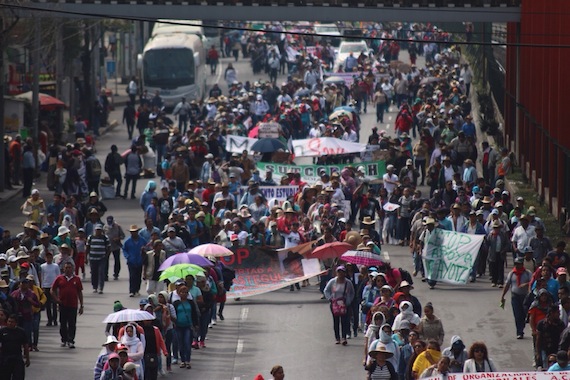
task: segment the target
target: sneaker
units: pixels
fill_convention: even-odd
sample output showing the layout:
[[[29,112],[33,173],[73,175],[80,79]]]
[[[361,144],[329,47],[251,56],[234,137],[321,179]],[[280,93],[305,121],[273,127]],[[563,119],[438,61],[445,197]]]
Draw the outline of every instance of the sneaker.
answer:
[[[37,346],[33,346],[32,349],[33,351],[38,352],[39,352],[39,350]]]
[[[130,293],[129,296],[130,298],[131,296],[131,298],[135,296],[135,294],[134,293]]]
[[[118,280],[118,276],[114,276],[114,279],[115,281]]]
[[[56,321],[54,321],[53,324],[53,326],[58,326],[58,322]]]
[[[200,348],[198,342],[196,341],[194,341],[191,346],[193,349],[198,349]]]
[[[208,328],[211,328],[209,329],[213,328],[212,324],[210,324],[212,323],[208,324]]]
[[[213,321],[212,319],[211,324],[215,326],[216,324],[217,326],[217,323],[214,319]]]
[[[503,284],[499,284],[498,287],[499,288],[503,288]]]
[[[97,289],[93,289],[93,293],[95,294],[99,292],[98,291]]]
[[[70,349],[75,349],[76,348],[74,343],[70,343],[69,346]]]
[[[522,334],[519,335],[518,334],[516,339],[520,340],[524,338],[524,335]]]
[[[178,359],[177,358],[173,358],[172,360],[172,364],[178,364]]]
[[[498,284],[494,283],[490,286],[493,287],[497,287],[497,285]]]
[[[52,326],[52,322],[51,321],[47,323],[46,326],[47,327]]]
[[[220,311],[218,314],[219,319],[222,321],[225,319],[222,313]]]
[[[63,347],[65,347],[69,344],[66,342],[62,342],[60,346]]]
[[[103,294],[103,290],[101,288],[98,292],[98,294]]]
[[[205,343],[204,341],[200,341],[199,344],[200,348],[206,348]]]

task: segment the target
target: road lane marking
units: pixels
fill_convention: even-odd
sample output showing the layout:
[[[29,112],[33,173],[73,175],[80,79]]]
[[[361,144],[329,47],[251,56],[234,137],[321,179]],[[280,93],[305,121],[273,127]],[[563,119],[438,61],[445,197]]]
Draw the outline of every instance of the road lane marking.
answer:
[[[243,307],[241,311],[240,322],[244,322],[247,318],[248,316],[249,308],[245,307],[244,309]]]
[[[238,339],[236,350],[236,351],[237,354],[241,354],[243,351],[244,343],[243,339]]]
[[[216,82],[215,82],[216,84],[219,83],[222,73],[222,65],[220,64],[218,64],[217,69],[218,73],[216,77]]]

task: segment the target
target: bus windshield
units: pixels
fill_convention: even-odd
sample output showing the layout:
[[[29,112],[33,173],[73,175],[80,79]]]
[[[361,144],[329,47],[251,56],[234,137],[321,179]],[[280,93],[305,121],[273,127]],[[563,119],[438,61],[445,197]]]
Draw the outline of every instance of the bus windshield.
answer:
[[[143,61],[143,79],[146,86],[165,88],[173,88],[195,84],[195,72],[193,52],[191,49],[176,48],[174,49],[164,49],[150,50],[145,53]]]

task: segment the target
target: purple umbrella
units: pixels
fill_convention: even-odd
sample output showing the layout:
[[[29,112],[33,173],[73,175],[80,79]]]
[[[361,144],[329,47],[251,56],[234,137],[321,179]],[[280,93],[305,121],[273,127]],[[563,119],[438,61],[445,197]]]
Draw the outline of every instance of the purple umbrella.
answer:
[[[194,254],[185,252],[181,252],[173,255],[166,259],[159,268],[159,271],[163,271],[168,268],[174,265],[179,264],[194,264],[203,267],[209,266],[213,266],[212,262],[206,258],[197,254]]]

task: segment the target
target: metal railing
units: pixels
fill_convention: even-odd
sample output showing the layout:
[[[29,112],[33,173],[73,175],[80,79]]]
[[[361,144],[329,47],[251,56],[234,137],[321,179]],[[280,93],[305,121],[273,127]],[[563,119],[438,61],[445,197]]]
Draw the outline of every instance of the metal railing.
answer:
[[[40,3],[107,4],[155,4],[159,5],[166,4],[202,5],[233,6],[317,6],[350,7],[358,8],[369,7],[375,8],[382,7],[411,7],[409,8],[434,7],[468,8],[479,7],[521,7],[521,0],[347,0],[235,0],[31,0],[30,3]]]

